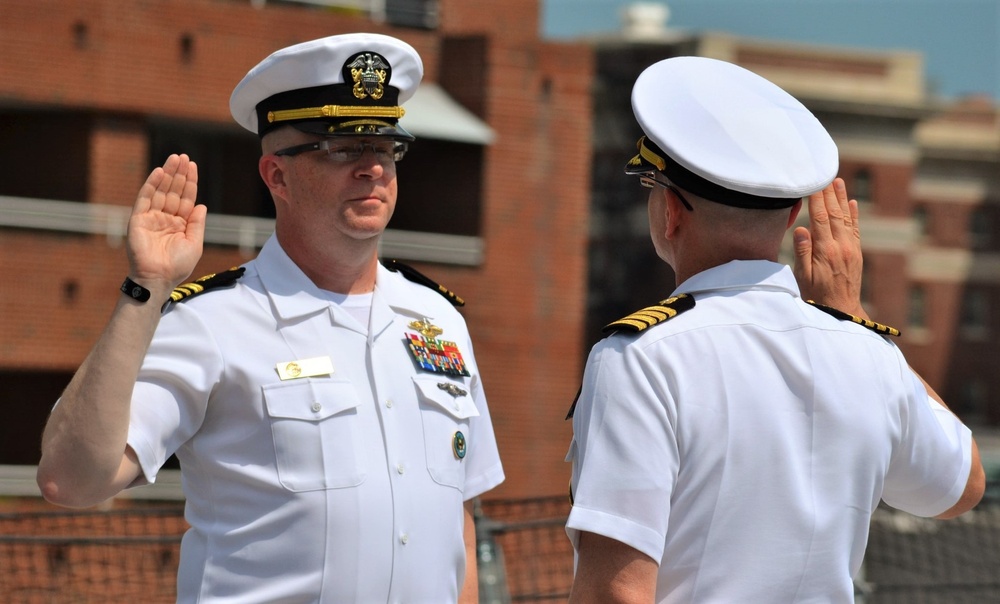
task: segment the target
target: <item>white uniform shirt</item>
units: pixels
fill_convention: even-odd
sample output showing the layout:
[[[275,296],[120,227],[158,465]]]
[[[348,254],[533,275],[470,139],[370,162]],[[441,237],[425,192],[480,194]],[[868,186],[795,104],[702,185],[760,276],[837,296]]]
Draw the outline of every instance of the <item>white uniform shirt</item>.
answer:
[[[580,530],[621,541],[660,562],[656,602],[691,603],[853,602],[852,577],[861,567],[871,516],[880,500],[923,517],[939,514],[958,502],[971,467],[969,430],[929,397],[896,347],[883,337],[856,324],[837,320],[803,302],[789,267],[774,263],[737,261],[697,274],[675,291],[694,295],[695,307],[637,334],[615,334],[598,343],[591,352],[573,421],[574,437],[567,460],[573,460],[572,489],[575,501],[566,528],[575,547]]]
[[[236,285],[177,304],[163,317],[134,388],[129,443],[137,453],[145,479],[152,483],[160,466],[175,451],[181,463],[189,530],[183,538],[178,583],[179,602],[281,602],[438,603],[455,601],[464,573],[463,502],[497,486],[504,477],[478,370],[464,319],[441,294],[379,266],[367,330],[344,309],[330,302],[295,265],[272,236]],[[455,342],[471,376],[459,377],[418,370],[407,348],[408,323],[425,318],[444,331],[437,338]],[[280,379],[277,367],[295,361],[301,366],[299,378]],[[456,454],[456,440],[465,437],[465,457]]]

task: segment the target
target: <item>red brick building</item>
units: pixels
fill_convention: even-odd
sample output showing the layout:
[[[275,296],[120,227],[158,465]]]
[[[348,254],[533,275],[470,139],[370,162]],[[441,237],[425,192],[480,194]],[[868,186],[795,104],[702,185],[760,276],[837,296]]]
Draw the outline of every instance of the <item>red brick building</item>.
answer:
[[[316,2],[251,2],[235,0],[156,0],[124,3],[113,0],[8,0],[0,24],[0,317],[0,465],[36,463],[40,431],[47,411],[100,332],[114,304],[126,266],[122,244],[126,213],[147,173],[171,152],[188,152],[200,166],[200,201],[209,205],[207,246],[194,277],[246,262],[271,231],[272,209],[256,171],[259,142],[232,121],[228,108],[229,94],[248,69],[272,51],[293,43],[342,32],[375,31],[400,37],[418,49],[425,63],[425,80],[402,122],[419,138],[399,168],[401,197],[382,254],[411,263],[462,295],[509,479],[492,496],[515,497],[565,493],[569,470],[562,461],[571,432],[563,416],[578,386],[581,371],[590,155],[591,53],[586,46],[540,42],[538,0],[379,2],[379,10],[319,8]]]

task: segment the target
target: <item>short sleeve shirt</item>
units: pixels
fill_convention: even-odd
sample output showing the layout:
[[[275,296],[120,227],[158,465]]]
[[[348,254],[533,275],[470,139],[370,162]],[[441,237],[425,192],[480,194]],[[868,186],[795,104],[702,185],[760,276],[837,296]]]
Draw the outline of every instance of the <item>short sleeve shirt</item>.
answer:
[[[566,528],[575,545],[580,530],[600,534],[634,547],[659,563],[657,602],[853,602],[852,576],[861,568],[871,514],[881,500],[911,513],[931,517],[951,507],[962,495],[971,463],[969,430],[929,396],[896,347],[885,338],[850,321],[839,321],[802,301],[789,267],[765,261],[736,261],[695,275],[676,290],[695,297],[695,307],[637,334],[617,333],[598,343],[590,354],[573,420],[574,437],[571,445],[573,506]]]
[[[464,319],[440,294],[379,266],[368,328],[322,294],[271,238],[236,285],[177,304],[164,315],[144,363],[133,396],[129,443],[136,452],[146,479],[152,483],[158,469],[173,452],[180,461],[189,530],[183,538],[178,584],[179,602],[454,602],[464,573],[463,503],[497,485],[504,477],[478,368]],[[421,366],[413,352],[413,337],[429,345],[447,345],[453,360],[433,371]],[[436,328],[427,339],[420,331],[420,325]]]

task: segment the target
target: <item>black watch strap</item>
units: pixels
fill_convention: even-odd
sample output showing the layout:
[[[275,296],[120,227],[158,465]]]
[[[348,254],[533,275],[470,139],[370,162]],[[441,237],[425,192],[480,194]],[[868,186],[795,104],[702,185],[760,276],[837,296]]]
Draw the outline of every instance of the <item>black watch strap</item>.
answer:
[[[121,292],[139,302],[145,302],[149,300],[151,294],[149,290],[142,286],[136,283],[128,277],[126,277],[120,288]]]

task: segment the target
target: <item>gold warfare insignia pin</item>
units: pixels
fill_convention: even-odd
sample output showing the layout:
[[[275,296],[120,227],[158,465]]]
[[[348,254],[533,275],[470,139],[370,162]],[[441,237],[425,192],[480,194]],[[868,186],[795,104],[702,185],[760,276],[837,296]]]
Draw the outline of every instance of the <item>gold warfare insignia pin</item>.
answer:
[[[435,338],[443,333],[443,329],[432,324],[428,318],[423,318],[425,319],[412,321],[407,326],[428,338]]]
[[[453,449],[456,456],[460,460],[464,458],[467,452],[467,444],[465,436],[461,431],[457,431],[454,436],[453,441]]]

